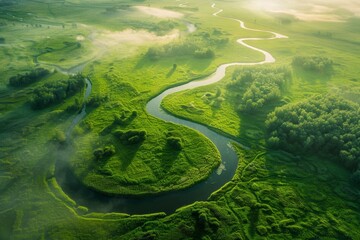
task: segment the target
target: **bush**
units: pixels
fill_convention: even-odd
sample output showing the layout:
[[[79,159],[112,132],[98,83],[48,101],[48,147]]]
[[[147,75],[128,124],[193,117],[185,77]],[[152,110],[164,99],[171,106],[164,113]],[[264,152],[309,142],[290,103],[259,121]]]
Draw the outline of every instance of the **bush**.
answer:
[[[55,135],[53,139],[56,142],[63,145],[64,144],[66,143],[66,136],[64,132],[59,130],[58,129],[55,133]]]
[[[116,137],[120,140],[122,144],[127,145],[132,145],[137,144],[145,140],[147,134],[145,130],[137,130],[131,129],[133,130],[122,131],[124,130],[118,130],[114,132],[115,137]]]
[[[181,138],[177,137],[169,136],[171,137],[167,137],[167,145],[173,149],[176,150],[181,150],[183,147]]]
[[[110,157],[115,154],[115,147],[113,145],[109,145],[102,148],[97,148],[99,149],[94,150],[93,154],[97,160],[102,160]]]
[[[259,226],[256,227],[256,229],[259,234],[259,235],[263,236],[267,235],[267,228],[264,226],[259,225]]]
[[[195,50],[194,55],[193,53],[194,57],[199,58],[213,58],[215,55],[214,51],[210,49],[206,48],[204,49],[199,49]]]
[[[137,111],[132,111],[131,114],[127,114],[127,112],[123,110],[120,114],[115,114],[114,117],[114,123],[119,125],[124,126],[128,124],[137,117],[138,114]]]

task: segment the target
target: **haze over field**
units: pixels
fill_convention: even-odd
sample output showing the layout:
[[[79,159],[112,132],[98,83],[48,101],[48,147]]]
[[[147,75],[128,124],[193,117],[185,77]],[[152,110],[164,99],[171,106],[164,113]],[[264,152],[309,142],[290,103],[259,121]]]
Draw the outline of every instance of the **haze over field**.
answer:
[[[360,17],[360,9],[359,2],[356,0],[343,1],[335,0],[326,1],[324,0],[307,0],[303,1],[285,0],[275,0],[271,1],[263,0],[255,0],[249,4],[252,8],[257,9],[261,9],[269,12],[289,14],[292,15],[300,20],[307,21],[341,22],[349,18],[354,17]]]
[[[0,239],[52,239],[169,240],[198,239],[207,240],[272,239],[360,239],[360,11],[360,0],[221,0],[217,1],[155,0],[0,0]]]
[[[179,18],[183,17],[183,14],[178,12],[168,10],[157,8],[142,6],[136,6],[135,8],[141,12],[145,13],[146,14],[160,18]]]

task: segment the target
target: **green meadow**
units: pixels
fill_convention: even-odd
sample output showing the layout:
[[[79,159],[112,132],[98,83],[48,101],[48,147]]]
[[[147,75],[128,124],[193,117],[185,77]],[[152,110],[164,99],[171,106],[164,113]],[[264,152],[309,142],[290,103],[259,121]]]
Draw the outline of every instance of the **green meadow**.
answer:
[[[190,2],[174,1],[127,0],[41,1],[0,1],[0,197],[0,239],[360,239],[360,206],[358,200],[360,196],[360,80],[359,75],[360,31],[359,4],[313,3],[305,2],[291,5],[287,2],[267,4],[261,1],[219,1],[211,2],[203,0]],[[237,154],[238,164],[232,179],[205,200],[189,203],[172,212],[162,211],[149,214],[133,214],[112,211],[112,206],[104,205],[99,212],[71,197],[60,176],[72,176],[81,187],[105,196],[129,197],[135,201],[176,193],[179,198],[187,198],[185,191],[205,182],[222,167],[220,153],[213,142],[196,129],[158,119],[145,110],[149,101],[167,89],[209,76],[220,65],[233,62],[254,63],[263,61],[265,55],[236,42],[240,38],[264,38],[260,40],[247,40],[247,44],[270,53],[277,61],[256,66],[234,66],[227,68],[225,77],[216,83],[168,95],[161,102],[162,111],[208,127],[215,132],[233,140],[231,147]],[[245,30],[231,17],[244,21],[247,27],[263,31]],[[269,40],[272,36],[272,31],[289,37]],[[309,6],[313,14],[299,14]],[[59,176],[59,171],[70,171]],[[66,168],[55,171],[60,165]],[[224,10],[213,16],[220,9]]]

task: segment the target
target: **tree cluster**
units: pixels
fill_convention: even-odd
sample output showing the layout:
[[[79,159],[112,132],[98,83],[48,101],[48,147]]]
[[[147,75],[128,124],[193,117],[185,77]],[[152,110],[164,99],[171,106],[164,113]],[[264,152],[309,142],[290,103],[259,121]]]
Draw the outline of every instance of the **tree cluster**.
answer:
[[[134,119],[136,118],[138,114],[135,110],[130,113],[129,114],[129,111],[122,110],[120,114],[116,114],[114,117],[114,123],[119,125],[124,126],[128,124]]]
[[[10,77],[9,81],[9,85],[13,87],[23,87],[35,82],[39,80],[44,77],[50,73],[49,70],[42,68],[36,68],[32,70],[32,71],[21,74],[18,74],[15,76]]]
[[[197,46],[199,45],[193,42],[181,42],[179,43],[172,43],[164,46],[152,47],[149,48],[146,54],[149,58],[153,60],[157,60],[164,57],[172,57],[189,55],[194,57],[201,58],[211,58],[215,55],[213,50],[209,48]]]
[[[326,155],[330,154],[340,161],[344,166],[352,171],[356,171],[359,167],[360,161],[360,110],[359,105],[340,98],[339,97],[319,95],[302,102],[291,104],[278,108],[267,117],[266,124],[268,136],[267,142],[272,147],[280,148],[291,151],[295,151],[304,153],[308,152],[321,153]]]
[[[209,59],[213,58],[215,56],[214,47],[218,46],[221,47],[228,43],[228,39],[221,36],[222,33],[216,31],[211,34],[204,32],[200,32],[192,35],[185,41],[181,41],[173,43],[168,44],[163,46],[151,47],[147,50],[146,56],[153,60],[157,60],[161,58],[168,57],[187,56],[191,56],[196,58]]]
[[[167,20],[163,20],[154,25],[154,23],[150,29],[150,31],[154,32],[159,35],[164,35],[170,31],[178,26],[178,23],[173,21]]]
[[[33,91],[33,95],[30,101],[31,107],[34,109],[41,109],[49,106],[55,104],[59,103],[68,97],[73,95],[83,89],[85,85],[84,77],[80,74],[69,77],[70,78],[66,80],[62,80],[54,82],[47,83],[37,88]]]
[[[238,108],[240,112],[255,112],[262,108],[266,104],[280,99],[285,88],[286,83],[291,77],[290,69],[283,67],[279,68],[257,68],[244,70],[240,70],[234,71],[232,78],[234,80],[227,86],[230,91],[236,92],[243,93],[243,95],[238,95],[239,99],[239,104]]]
[[[292,61],[292,65],[303,69],[307,71],[319,72],[320,73],[327,72],[331,70],[332,69],[333,61],[330,59],[326,57],[314,56],[295,56]]]
[[[145,130],[131,129],[129,130],[118,130],[114,132],[114,136],[118,139],[119,139],[122,144],[127,145],[134,145],[139,143],[145,140],[147,134]]]
[[[180,150],[184,147],[183,146],[181,138],[173,136],[170,136],[166,138],[167,142],[167,145],[171,148],[175,150]]]
[[[109,100],[109,96],[108,95],[104,95],[96,94],[92,96],[87,100],[87,103],[86,101],[87,106],[96,108],[97,107],[98,107],[103,103]]]
[[[202,97],[204,101],[204,103],[208,104],[214,108],[220,108],[222,104],[225,100],[224,96],[223,98],[222,96],[222,92],[220,88],[216,88],[216,92],[215,94],[210,92],[207,93]]]
[[[115,147],[113,145],[109,145],[102,148],[97,148],[99,149],[94,150],[93,154],[96,159],[98,160],[102,160],[107,158],[115,154]]]

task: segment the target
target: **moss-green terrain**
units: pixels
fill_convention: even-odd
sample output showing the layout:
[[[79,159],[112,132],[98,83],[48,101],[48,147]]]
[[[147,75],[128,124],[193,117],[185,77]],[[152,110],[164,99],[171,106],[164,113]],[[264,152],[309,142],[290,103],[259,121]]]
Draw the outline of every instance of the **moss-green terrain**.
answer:
[[[203,0],[190,2],[150,0],[140,1],[72,0],[68,1],[0,1],[0,199],[0,239],[360,239],[360,210],[359,107],[360,92],[359,63],[360,43],[358,6],[324,4],[334,10],[326,20],[303,20],[292,11],[279,13],[262,9],[267,5],[238,0],[233,2],[215,1],[215,8],[211,7],[213,3]],[[169,113],[207,126],[219,133],[234,139],[233,147],[239,159],[238,167],[231,181],[215,192],[205,201],[199,201],[178,209],[173,213],[158,213],[139,215],[108,211],[112,207],[104,206],[101,212],[93,212],[89,206],[82,206],[64,192],[54,167],[64,163],[71,174],[82,186],[107,195],[141,197],[159,195],[186,189],[206,180],[220,164],[220,155],[214,144],[198,131],[152,117],[145,109],[148,102],[166,89],[209,75],[221,64],[235,62],[261,62],[264,55],[235,42],[240,38],[271,38],[271,33],[240,28],[238,22],[220,17],[240,18],[250,28],[280,33],[290,38],[286,39],[251,41],[245,43],[273,54],[277,62],[260,66],[229,67],[221,82],[169,95],[160,104]],[[83,108],[86,103],[86,116],[74,125],[73,121]],[[284,8],[304,9],[300,3],[290,6],[283,3]],[[87,100],[83,97],[89,85],[91,81],[91,94]],[[223,8],[217,17],[211,14]]]

